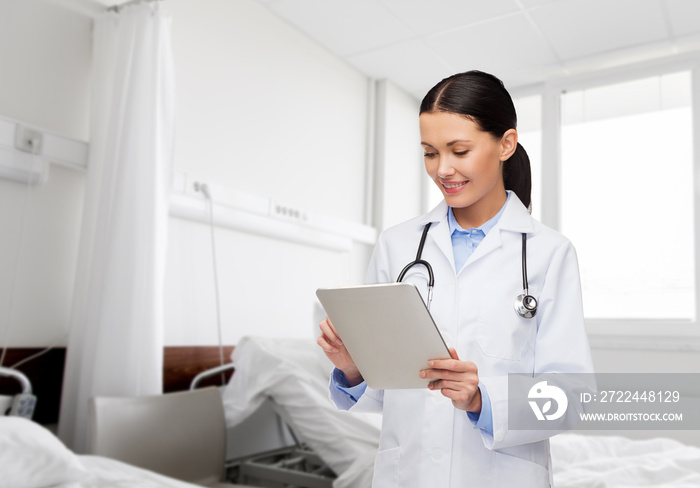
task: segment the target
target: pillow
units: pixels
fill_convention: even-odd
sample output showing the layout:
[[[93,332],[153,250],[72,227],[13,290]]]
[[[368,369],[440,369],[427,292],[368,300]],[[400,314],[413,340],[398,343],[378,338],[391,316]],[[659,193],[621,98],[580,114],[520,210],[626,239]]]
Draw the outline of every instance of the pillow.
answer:
[[[40,425],[24,418],[16,417],[0,416],[0,488],[38,488],[63,483],[80,481],[90,476],[89,472],[84,468],[77,457],[63,445],[61,441],[48,430]]]

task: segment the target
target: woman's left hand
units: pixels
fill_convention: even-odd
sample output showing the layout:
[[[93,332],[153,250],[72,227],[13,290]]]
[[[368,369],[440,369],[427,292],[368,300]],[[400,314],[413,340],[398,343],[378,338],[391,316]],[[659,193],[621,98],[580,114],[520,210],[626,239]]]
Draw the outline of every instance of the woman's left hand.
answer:
[[[427,363],[432,369],[421,370],[420,377],[433,380],[428,387],[432,390],[440,390],[443,395],[452,400],[453,405],[458,409],[479,414],[481,410],[481,395],[478,387],[479,379],[476,365],[472,362],[460,360],[454,348],[449,348],[452,359],[432,360]]]

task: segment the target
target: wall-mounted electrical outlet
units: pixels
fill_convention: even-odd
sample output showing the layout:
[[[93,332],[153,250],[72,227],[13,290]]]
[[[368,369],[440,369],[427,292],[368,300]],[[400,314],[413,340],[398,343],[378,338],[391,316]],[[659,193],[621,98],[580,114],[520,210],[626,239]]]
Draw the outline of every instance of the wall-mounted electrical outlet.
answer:
[[[195,192],[198,192],[203,194],[207,199],[211,199],[211,193],[210,193],[208,184],[197,181],[196,180],[193,184],[193,188]]]
[[[43,134],[40,132],[18,124],[16,129],[15,142],[15,147],[20,150],[34,154],[41,154],[43,141]]]
[[[300,223],[305,223],[309,222],[309,215],[306,211],[296,207],[272,200],[270,202],[270,216],[280,219]]]

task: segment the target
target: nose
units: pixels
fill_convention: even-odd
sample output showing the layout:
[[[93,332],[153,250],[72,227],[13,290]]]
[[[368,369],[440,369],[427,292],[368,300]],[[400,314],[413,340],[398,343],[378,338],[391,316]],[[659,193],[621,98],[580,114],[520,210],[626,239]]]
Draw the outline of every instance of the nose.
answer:
[[[440,155],[438,163],[437,174],[438,177],[444,179],[451,177],[455,172],[454,167],[450,164],[449,159],[446,155]]]

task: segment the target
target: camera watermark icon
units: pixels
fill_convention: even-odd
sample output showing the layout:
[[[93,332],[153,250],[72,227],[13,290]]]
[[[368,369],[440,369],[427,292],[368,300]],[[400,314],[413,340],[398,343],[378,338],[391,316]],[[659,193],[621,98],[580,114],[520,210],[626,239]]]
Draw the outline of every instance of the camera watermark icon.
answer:
[[[538,420],[556,420],[562,417],[566,412],[568,405],[568,399],[566,393],[559,387],[552,385],[548,385],[547,381],[542,381],[532,386],[528,394],[529,404]],[[535,399],[548,399],[541,408]],[[549,413],[552,409],[552,400],[556,401],[557,409],[554,413]]]

